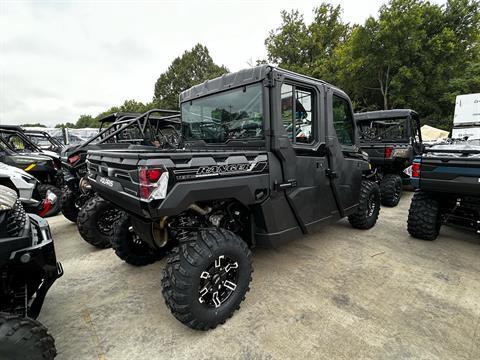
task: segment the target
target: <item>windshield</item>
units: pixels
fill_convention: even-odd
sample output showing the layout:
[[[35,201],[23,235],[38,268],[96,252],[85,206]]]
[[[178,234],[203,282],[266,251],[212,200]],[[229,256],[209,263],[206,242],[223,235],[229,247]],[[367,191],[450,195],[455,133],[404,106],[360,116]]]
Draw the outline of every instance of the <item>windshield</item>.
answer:
[[[408,140],[409,136],[407,130],[407,119],[379,119],[370,121],[366,120],[358,121],[357,124],[359,131],[360,135],[360,139],[371,141],[396,140]]]
[[[243,139],[264,139],[263,124],[263,114],[262,85],[258,83],[256,84],[190,101],[182,104],[181,108],[182,118],[182,136],[185,141],[191,141],[202,140],[208,143],[224,143],[230,140]]]

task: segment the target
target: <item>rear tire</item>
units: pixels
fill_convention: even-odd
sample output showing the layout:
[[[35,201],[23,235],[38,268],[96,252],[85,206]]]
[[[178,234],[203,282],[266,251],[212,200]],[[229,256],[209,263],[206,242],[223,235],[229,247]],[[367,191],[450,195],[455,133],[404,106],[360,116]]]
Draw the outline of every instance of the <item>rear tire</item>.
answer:
[[[349,216],[348,219],[350,223],[354,228],[363,229],[371,229],[376,223],[379,215],[381,199],[380,193],[380,189],[377,183],[367,180],[363,180],[360,191],[359,204],[355,213]]]
[[[407,229],[411,236],[419,239],[431,241],[435,240],[438,236],[441,227],[440,210],[440,206],[439,202],[427,193],[418,190],[414,195],[411,202],[408,216]]]
[[[402,178],[398,175],[394,174],[387,174],[380,182],[381,201],[382,205],[389,207],[393,207],[397,206],[400,200],[402,192],[403,184]]]
[[[149,245],[143,242],[138,235],[134,233],[129,215],[123,212],[113,226],[113,234],[111,242],[116,255],[121,259],[127,263],[134,266],[144,266],[155,262],[163,258],[165,254],[165,251],[152,249]]]
[[[53,337],[48,333],[46,328],[39,322],[30,318],[25,318],[18,315],[4,313],[0,313],[0,359],[17,360],[29,359],[30,360],[47,360],[54,359],[57,353],[55,347],[55,343]]]
[[[38,185],[38,192],[43,201],[47,195],[47,191],[49,190],[54,193],[57,197],[57,199],[55,203],[48,211],[44,216],[45,217],[49,217],[57,215],[61,210],[62,205],[61,207],[62,192],[60,189],[53,185],[49,184],[42,184]]]
[[[113,225],[120,212],[114,205],[98,196],[94,196],[88,200],[80,210],[78,215],[77,222],[78,230],[83,239],[90,244],[99,248],[107,248],[111,246],[111,240],[113,233]]]
[[[74,192],[70,188],[66,187],[62,192],[61,203],[61,211],[64,217],[70,221],[76,223],[79,211],[79,209],[76,205],[76,197]]]
[[[252,255],[246,244],[239,236],[225,229],[210,228],[190,233],[167,257],[167,264],[163,273],[162,286],[162,293],[171,312],[180,322],[193,329],[200,330],[212,329],[226,321],[239,307],[249,289],[252,270]]]

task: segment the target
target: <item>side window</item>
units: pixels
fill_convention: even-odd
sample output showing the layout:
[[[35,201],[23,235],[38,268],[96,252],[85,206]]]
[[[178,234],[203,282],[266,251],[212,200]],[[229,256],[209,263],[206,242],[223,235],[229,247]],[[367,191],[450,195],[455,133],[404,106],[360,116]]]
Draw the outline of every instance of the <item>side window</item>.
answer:
[[[314,141],[313,130],[313,103],[314,95],[312,90],[305,89],[289,84],[283,84],[281,90],[281,110],[283,125],[290,141],[295,144],[310,144]]]
[[[354,144],[354,134],[353,121],[348,101],[340,97],[333,95],[333,124],[336,131],[337,137],[341,144],[346,146]]]
[[[9,137],[9,143],[14,149],[19,150],[25,150],[27,147],[23,140],[19,136],[13,135]]]

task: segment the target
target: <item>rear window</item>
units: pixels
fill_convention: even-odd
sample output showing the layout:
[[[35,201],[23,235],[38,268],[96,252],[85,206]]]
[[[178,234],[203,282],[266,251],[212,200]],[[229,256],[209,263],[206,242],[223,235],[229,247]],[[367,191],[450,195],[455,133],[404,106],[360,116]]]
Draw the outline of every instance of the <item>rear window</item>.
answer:
[[[202,141],[213,144],[217,143],[225,143],[231,140],[260,139],[264,139],[263,114],[263,87],[261,83],[256,84],[208,96],[187,102],[181,104],[182,126],[182,133],[184,141]]]

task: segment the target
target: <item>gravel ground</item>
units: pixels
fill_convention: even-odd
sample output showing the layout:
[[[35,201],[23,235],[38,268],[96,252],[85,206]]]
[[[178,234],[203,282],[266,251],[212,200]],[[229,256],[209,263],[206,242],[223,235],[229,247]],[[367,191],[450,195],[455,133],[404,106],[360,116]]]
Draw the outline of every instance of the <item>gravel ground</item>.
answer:
[[[480,236],[448,227],[442,227],[440,238],[433,242],[411,239],[406,230],[406,220],[411,194],[406,193],[397,208],[382,208],[378,224],[369,231],[353,230],[345,220],[275,250],[255,249],[254,254],[254,273],[251,289],[241,308],[226,324],[208,332],[198,332],[185,327],[172,316],[164,303],[160,288],[160,279],[164,261],[142,268],[129,266],[116,257],[112,250],[96,250],[80,238],[75,226],[60,215],[49,220],[56,244],[57,255],[64,267],[65,275],[54,284],[47,297],[40,319],[55,337],[60,359],[205,359],[236,358],[240,359],[345,358],[401,359],[406,358],[439,359],[480,359]]]

